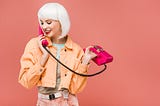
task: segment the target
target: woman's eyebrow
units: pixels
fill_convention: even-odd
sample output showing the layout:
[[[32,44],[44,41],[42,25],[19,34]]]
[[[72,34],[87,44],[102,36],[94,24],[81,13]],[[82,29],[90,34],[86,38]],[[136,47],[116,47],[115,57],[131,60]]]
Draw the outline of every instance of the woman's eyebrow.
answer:
[[[41,19],[40,22],[43,22]]]
[[[48,19],[44,21],[47,21],[45,22],[51,21],[53,20]]]

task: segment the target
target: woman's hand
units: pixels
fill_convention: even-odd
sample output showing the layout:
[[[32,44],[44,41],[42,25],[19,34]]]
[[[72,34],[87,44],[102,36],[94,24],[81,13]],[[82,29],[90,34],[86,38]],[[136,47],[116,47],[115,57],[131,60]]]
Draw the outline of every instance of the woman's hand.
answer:
[[[39,47],[42,52],[42,55],[40,63],[41,66],[44,66],[48,59],[49,55],[47,51],[43,48],[42,43],[42,39],[43,41],[45,36],[41,35],[40,36],[38,42]]]
[[[38,43],[39,47],[42,52],[43,55],[48,55],[48,52],[43,48],[42,43],[42,42],[45,38],[45,36],[41,35],[39,37]]]
[[[97,56],[94,52],[90,51],[90,48],[94,47],[92,46],[88,46],[85,50],[85,52],[82,60],[82,64],[88,64],[90,60],[96,57]]]

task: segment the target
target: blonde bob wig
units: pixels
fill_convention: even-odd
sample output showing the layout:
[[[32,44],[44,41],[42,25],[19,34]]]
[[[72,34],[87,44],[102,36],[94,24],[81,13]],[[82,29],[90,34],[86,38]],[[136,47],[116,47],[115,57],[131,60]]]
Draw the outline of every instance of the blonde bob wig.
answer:
[[[40,23],[40,19],[49,19],[58,20],[60,22],[61,26],[62,33],[61,34],[59,38],[62,38],[66,36],[69,31],[70,27],[70,21],[69,16],[66,10],[61,4],[57,3],[47,3],[45,4],[39,9],[38,14],[38,19]]]

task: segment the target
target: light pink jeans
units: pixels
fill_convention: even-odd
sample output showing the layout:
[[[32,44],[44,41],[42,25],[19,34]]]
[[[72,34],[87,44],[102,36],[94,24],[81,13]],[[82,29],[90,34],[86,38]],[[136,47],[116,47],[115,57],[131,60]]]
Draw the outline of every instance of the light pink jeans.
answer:
[[[63,96],[59,98],[53,100],[49,100],[40,98],[38,98],[37,102],[37,106],[79,106],[77,97],[71,94],[69,94],[69,98],[68,99],[64,99]]]

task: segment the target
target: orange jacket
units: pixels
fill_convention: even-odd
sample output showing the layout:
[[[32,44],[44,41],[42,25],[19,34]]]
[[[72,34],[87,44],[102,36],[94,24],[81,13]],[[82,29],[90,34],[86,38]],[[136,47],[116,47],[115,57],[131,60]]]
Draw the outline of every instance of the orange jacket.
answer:
[[[32,38],[27,44],[24,51],[24,54],[22,55],[20,63],[21,63],[21,67],[19,75],[19,83],[21,83],[24,87],[29,88],[31,88],[36,85],[38,86],[51,87],[55,87],[56,83],[56,73],[57,61],[53,58],[50,56],[47,61],[44,67],[43,68],[40,64],[40,60],[42,55],[42,53],[39,48],[37,39],[38,40],[39,40],[38,37],[36,38]],[[72,41],[70,37],[68,37],[64,47],[61,51],[60,53],[61,57],[60,56],[60,61],[69,67],[77,72],[85,74],[87,73],[88,65],[81,64],[81,60],[84,53],[82,48],[78,45]],[[65,88],[69,89],[70,93],[75,94],[81,91],[84,87],[86,83],[87,78],[86,77],[82,77],[74,74],[62,66],[60,67],[61,73],[61,82],[59,88],[59,89],[64,88]],[[49,43],[48,47],[52,54],[55,55],[57,50],[52,44],[50,40],[51,39],[45,38],[47,39]]]

